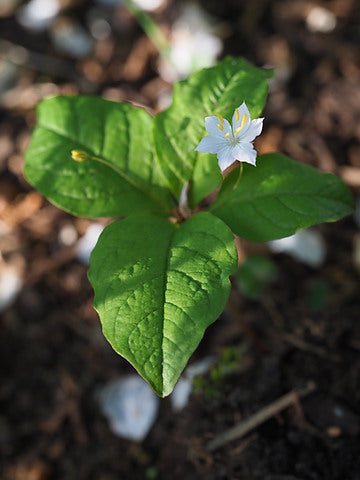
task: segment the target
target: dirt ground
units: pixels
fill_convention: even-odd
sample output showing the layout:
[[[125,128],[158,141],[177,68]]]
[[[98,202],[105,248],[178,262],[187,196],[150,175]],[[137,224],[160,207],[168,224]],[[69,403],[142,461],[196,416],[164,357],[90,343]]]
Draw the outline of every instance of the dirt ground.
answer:
[[[114,436],[96,401],[96,390],[109,381],[133,370],[103,339],[97,314],[92,307],[92,291],[86,276],[87,267],[76,258],[74,245],[65,243],[61,231],[75,232],[76,239],[84,234],[91,221],[72,217],[49,204],[27,184],[22,175],[23,155],[35,122],[34,106],[42,98],[55,93],[95,93],[116,100],[136,101],[156,111],[172,86],[158,75],[158,52],[124,6],[102,7],[110,19],[111,33],[95,40],[91,54],[76,59],[56,49],[50,39],[53,26],[42,32],[29,31],[18,23],[15,10],[0,7],[0,278],[11,269],[23,283],[15,301],[0,313],[0,480],[231,479],[258,480],[360,480],[360,306],[359,297],[360,239],[359,228],[352,217],[316,228],[324,237],[327,253],[322,267],[309,267],[283,253],[269,253],[266,246],[241,243],[245,252],[258,251],[268,253],[277,264],[278,276],[259,301],[247,300],[234,283],[229,304],[222,316],[209,329],[190,363],[212,354],[218,359],[211,372],[197,379],[187,407],[175,413],[168,398],[161,401],[158,418],[144,442],[136,443]],[[360,6],[358,0],[288,0],[204,1],[198,3],[217,20],[217,32],[223,42],[222,55],[243,56],[255,64],[275,66],[277,73],[264,114],[266,127],[256,146],[259,152],[280,151],[345,179],[357,199],[360,185]],[[208,444],[236,424],[270,407],[288,392],[293,392],[287,408],[279,409],[246,434],[209,451]],[[78,21],[86,31],[89,12],[101,7],[95,2],[67,0],[58,21]],[[186,1],[170,1],[151,14],[168,36]],[[337,24],[323,31],[310,16],[315,6],[325,7]],[[313,382],[313,390],[302,396],[295,393]]]

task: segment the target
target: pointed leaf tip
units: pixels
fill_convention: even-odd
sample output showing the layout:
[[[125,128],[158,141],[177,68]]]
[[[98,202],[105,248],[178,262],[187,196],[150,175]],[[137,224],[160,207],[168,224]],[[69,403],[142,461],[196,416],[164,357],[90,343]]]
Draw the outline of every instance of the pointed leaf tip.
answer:
[[[105,228],[92,254],[89,277],[95,292],[94,305],[100,316],[104,334],[115,350],[129,361],[161,397],[170,394],[190,356],[200,341],[206,328],[218,317],[226,303],[230,287],[229,275],[235,272],[237,265],[237,255],[232,233],[224,223],[209,213],[198,213],[178,227],[161,218],[149,216],[133,216],[121,221],[117,221]]]

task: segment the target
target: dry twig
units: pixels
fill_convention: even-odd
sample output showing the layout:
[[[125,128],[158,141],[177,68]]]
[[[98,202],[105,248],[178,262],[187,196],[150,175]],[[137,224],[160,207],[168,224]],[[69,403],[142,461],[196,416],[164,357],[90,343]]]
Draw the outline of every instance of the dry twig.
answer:
[[[233,440],[241,438],[254,429],[274,416],[290,406],[298,404],[298,399],[303,397],[313,392],[316,388],[315,382],[310,381],[304,388],[291,391],[278,399],[271,404],[265,407],[250,417],[242,421],[233,427],[224,432],[215,438],[206,445],[207,451],[212,451],[217,449]]]

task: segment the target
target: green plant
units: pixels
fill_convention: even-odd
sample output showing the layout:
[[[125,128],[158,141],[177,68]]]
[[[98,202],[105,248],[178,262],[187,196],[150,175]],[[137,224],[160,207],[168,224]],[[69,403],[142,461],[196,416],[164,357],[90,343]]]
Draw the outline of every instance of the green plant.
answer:
[[[129,361],[149,383],[157,394],[164,396],[171,392],[189,357],[200,341],[207,326],[214,322],[225,306],[230,288],[229,276],[237,270],[237,253],[234,243],[234,234],[253,241],[263,241],[288,236],[300,229],[317,223],[337,220],[353,211],[353,200],[345,184],[333,175],[322,173],[280,154],[261,155],[256,166],[241,162],[224,180],[213,153],[200,153],[196,148],[217,153],[223,167],[238,155],[233,148],[244,145],[234,137],[260,115],[265,103],[271,72],[254,67],[244,60],[228,57],[215,67],[201,71],[175,85],[172,106],[153,117],[144,110],[125,103],[113,103],[100,98],[84,96],[63,96],[47,99],[38,106],[37,124],[26,154],[25,177],[54,204],[75,215],[90,217],[127,217],[115,221],[105,228],[91,256],[89,278],[95,292],[94,305],[99,314],[105,335],[115,350]],[[233,114],[237,127],[229,150],[223,152],[224,143],[199,143],[204,133],[204,117],[218,113],[220,125]],[[249,137],[241,160],[255,164],[255,155]],[[200,202],[220,186],[220,190],[212,205],[206,206]],[[214,135],[219,134],[222,142],[229,141],[231,132],[215,126]],[[240,115],[235,107],[244,101],[250,118]]]

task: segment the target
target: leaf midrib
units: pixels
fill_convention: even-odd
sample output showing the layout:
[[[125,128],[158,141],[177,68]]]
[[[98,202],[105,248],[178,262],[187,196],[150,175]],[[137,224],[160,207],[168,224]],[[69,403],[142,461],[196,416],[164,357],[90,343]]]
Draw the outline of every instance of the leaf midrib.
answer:
[[[164,350],[164,342],[165,336],[164,332],[165,322],[165,314],[166,296],[168,280],[168,274],[170,262],[170,256],[172,248],[172,244],[175,236],[179,229],[175,227],[173,232],[170,237],[169,240],[168,248],[166,252],[166,257],[164,275],[164,285],[162,301],[162,326],[161,330],[162,334],[161,349],[161,356],[162,360],[161,369],[161,393],[163,396],[164,390],[164,357],[165,359]]]
[[[130,178],[110,163],[110,161],[105,158],[107,164],[101,163],[106,167],[113,170],[117,174],[124,180],[151,200],[155,203],[161,206],[164,211],[169,212],[168,207],[161,202],[158,198],[153,196]],[[66,135],[62,132],[39,123],[38,127],[44,130],[54,134],[68,141],[75,143],[79,146],[79,149],[83,149],[86,151],[90,151],[95,158],[91,160],[96,161],[96,156],[99,156],[95,152],[86,145],[83,144],[70,136]],[[152,154],[155,155],[155,152]]]
[[[279,193],[275,196],[271,194],[264,195],[260,195],[255,198],[253,197],[247,197],[243,196],[240,200],[238,199],[232,199],[228,197],[223,200],[219,199],[219,204],[210,206],[209,211],[214,212],[224,207],[224,203],[227,202],[229,206],[236,206],[237,204],[248,203],[255,203],[260,200],[277,199],[281,202]],[[286,192],[281,194],[281,196],[300,197],[309,197],[313,198],[326,199],[336,203],[344,205],[349,206],[347,202],[340,199],[339,200],[319,194],[312,194],[310,193],[306,194],[302,193]],[[289,206],[283,205],[290,210],[292,210]]]

